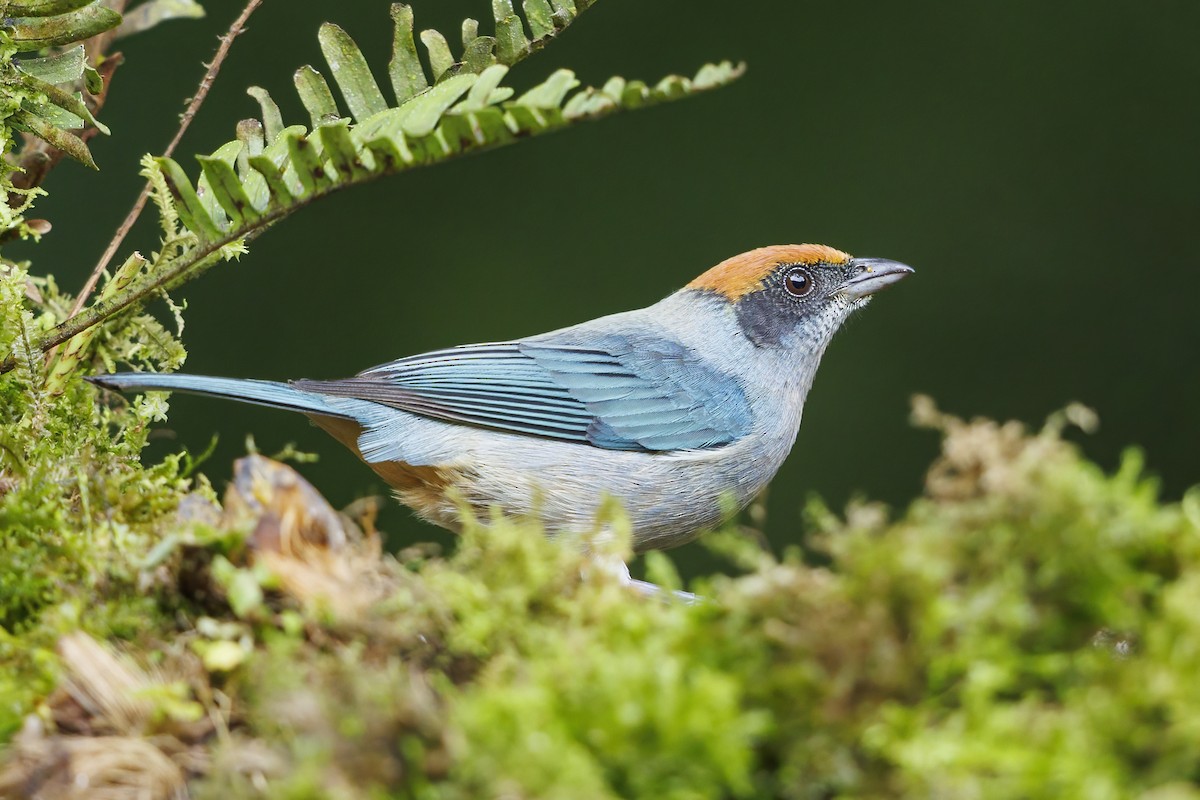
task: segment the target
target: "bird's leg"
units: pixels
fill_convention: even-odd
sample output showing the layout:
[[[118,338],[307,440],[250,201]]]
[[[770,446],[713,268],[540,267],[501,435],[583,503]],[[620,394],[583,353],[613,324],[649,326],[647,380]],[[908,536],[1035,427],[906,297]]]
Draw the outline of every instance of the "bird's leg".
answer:
[[[659,598],[663,600],[676,599],[690,605],[698,602],[700,598],[693,593],[681,590],[667,590],[653,583],[632,578],[627,564],[619,557],[608,555],[591,554],[588,562],[598,570],[614,576],[622,584],[628,586],[642,596]],[[583,571],[586,576],[589,568],[585,566]]]
[[[629,586],[643,596],[660,598],[665,601],[672,599],[678,600],[688,605],[693,605],[699,602],[702,598],[695,594],[684,590],[667,590],[655,584],[645,581],[634,579],[628,576],[628,572],[626,569],[626,581]]]

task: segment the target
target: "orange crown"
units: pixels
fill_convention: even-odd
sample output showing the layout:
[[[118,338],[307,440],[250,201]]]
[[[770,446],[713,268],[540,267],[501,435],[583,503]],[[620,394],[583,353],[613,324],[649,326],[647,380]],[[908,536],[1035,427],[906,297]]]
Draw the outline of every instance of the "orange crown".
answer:
[[[761,287],[765,279],[781,264],[845,263],[851,259],[849,254],[828,246],[813,244],[777,245],[758,248],[729,258],[710,269],[688,284],[686,288],[715,291],[734,302]]]

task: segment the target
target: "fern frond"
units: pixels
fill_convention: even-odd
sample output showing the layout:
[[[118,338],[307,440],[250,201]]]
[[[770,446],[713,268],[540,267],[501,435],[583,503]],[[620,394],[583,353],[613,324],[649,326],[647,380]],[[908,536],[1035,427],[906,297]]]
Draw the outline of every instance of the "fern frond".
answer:
[[[79,42],[118,26],[122,19],[120,14],[107,7],[102,0],[22,0],[13,0],[4,5],[5,26],[11,29],[12,42],[18,52],[33,51],[52,46],[61,46]]]
[[[400,3],[392,6],[394,38],[388,73],[395,105],[388,103],[355,42],[342,29],[326,23],[319,37],[332,79],[343,99],[347,113],[338,105],[326,77],[310,66],[296,72],[295,85],[313,126],[286,125],[278,107],[266,91],[253,86],[247,91],[259,102],[262,120],[244,120],[237,126],[237,138],[199,159],[202,174],[194,184],[179,164],[166,156],[148,162],[148,175],[164,218],[165,246],[129,285],[65,320],[36,340],[42,353],[137,305],[155,293],[178,286],[219,262],[240,256],[247,241],[303,205],[332,192],[373,179],[520,140],[619,111],[678,99],[729,83],[743,73],[744,65],[726,62],[702,67],[694,77],[668,76],[652,86],[614,76],[601,87],[580,89],[573,71],[560,70],[519,97],[501,83],[511,65],[543,46],[595,0],[524,0],[525,18],[517,15],[510,0],[493,0],[496,36],[480,36],[475,20],[463,23],[461,56],[455,61],[446,37],[426,32],[420,37],[430,55],[430,73],[423,68],[414,43],[412,9]],[[15,357],[0,360],[0,374],[16,367]]]
[[[101,90],[99,74],[85,64],[83,45],[41,58],[11,60],[11,53],[37,50],[80,42],[120,25],[122,17],[99,0],[13,0],[4,5],[5,27],[0,36],[10,49],[0,64],[0,91],[6,99],[14,100],[16,106],[4,121],[15,128],[32,134],[53,145],[89,167],[97,167],[84,140],[68,131],[92,125],[107,135],[108,129],[93,117],[76,89],[86,88],[94,93]]]
[[[204,245],[252,237],[268,225],[317,198],[355,184],[537,135],[624,109],[650,106],[723,85],[739,77],[745,67],[727,62],[703,67],[694,77],[669,76],[653,85],[613,77],[601,87],[581,89],[573,71],[562,69],[514,100],[512,89],[500,85],[511,65],[542,45],[587,6],[579,0],[528,0],[524,3],[530,36],[508,0],[494,0],[497,36],[481,38],[472,19],[464,27],[462,56],[455,61],[444,36],[427,30],[419,36],[429,52],[432,75],[423,70],[414,45],[412,10],[401,4],[393,4],[394,38],[388,73],[396,105],[389,105],[357,45],[344,30],[326,22],[318,35],[332,81],[309,65],[295,72],[295,86],[308,115],[312,130],[300,125],[284,126],[278,107],[266,91],[255,86],[248,91],[260,104],[263,121],[247,120],[238,126],[238,139],[200,158],[201,176],[194,186],[180,165],[170,158],[157,159],[181,221]],[[334,98],[331,81],[341,95],[345,113]]]

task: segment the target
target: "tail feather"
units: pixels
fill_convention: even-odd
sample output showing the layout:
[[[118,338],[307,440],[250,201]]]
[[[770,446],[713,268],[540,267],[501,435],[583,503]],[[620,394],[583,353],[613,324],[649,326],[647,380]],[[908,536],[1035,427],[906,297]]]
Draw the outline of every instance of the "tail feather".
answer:
[[[92,376],[85,379],[102,388],[120,391],[144,391],[149,390],[174,391],[229,398],[244,402],[306,413],[357,420],[361,415],[355,407],[364,401],[347,401],[300,389],[285,383],[247,379],[238,379],[180,374],[130,372]]]

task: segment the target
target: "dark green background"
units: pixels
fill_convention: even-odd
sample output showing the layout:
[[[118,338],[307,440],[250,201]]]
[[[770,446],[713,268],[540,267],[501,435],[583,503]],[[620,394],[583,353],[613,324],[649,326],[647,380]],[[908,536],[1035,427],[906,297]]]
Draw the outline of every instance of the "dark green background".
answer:
[[[812,491],[838,506],[854,492],[898,504],[917,493],[937,438],[907,425],[908,397],[925,391],[951,412],[1040,422],[1046,414],[1076,399],[1099,410],[1103,427],[1083,447],[1108,469],[1128,445],[1139,444],[1173,496],[1200,479],[1197,356],[1198,105],[1200,5],[1194,2],[1107,2],[739,3],[602,0],[558,41],[514,70],[512,82],[527,86],[565,65],[593,84],[613,74],[651,79],[723,58],[748,61],[749,73],[734,86],[685,102],[622,116],[344,193],[289,219],[255,243],[244,261],[221,266],[185,289],[189,372],[249,377],[341,377],[394,357],[458,343],[518,337],[653,302],[723,257],[767,243],[812,241],[911,263],[918,275],[880,298],[836,339],[815,384],[795,451],[773,486],[771,536],[777,544],[799,540],[799,506]],[[137,192],[136,158],[164,146],[213,46],[241,3],[209,2],[206,21],[172,23],[128,42],[105,115],[115,136],[94,145],[102,176],[68,164],[55,173],[39,212],[55,223],[36,262],[70,288],[79,285]],[[179,154],[208,152],[232,136],[235,121],[257,111],[243,89],[254,82],[271,90],[292,122],[307,121],[291,88],[291,72],[304,62],[322,66],[315,30],[327,18],[350,30],[383,78],[390,28],[385,0],[326,3],[268,0],[240,41]],[[301,470],[337,504],[384,489],[373,474],[299,416],[181,396],[173,401],[168,446],[203,450],[215,431],[221,443],[205,470],[220,487],[249,432],[268,454],[291,440],[322,458]],[[454,42],[462,16],[488,17],[485,0],[416,0],[417,27],[438,27]],[[429,538],[432,530],[393,506],[383,523],[401,542]],[[156,230],[139,226],[131,244],[150,250]]]

